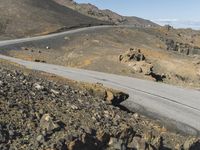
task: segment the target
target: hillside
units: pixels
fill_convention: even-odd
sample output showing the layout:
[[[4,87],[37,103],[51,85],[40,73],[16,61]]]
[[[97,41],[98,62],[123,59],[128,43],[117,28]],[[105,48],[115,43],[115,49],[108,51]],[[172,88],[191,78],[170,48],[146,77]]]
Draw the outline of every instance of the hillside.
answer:
[[[67,7],[68,7],[81,13],[88,16],[99,19],[100,20],[116,24],[121,25],[129,25],[144,26],[159,26],[151,21],[136,17],[130,17],[122,16],[116,13],[111,11],[112,10],[105,9],[107,10],[101,10],[99,9],[95,6],[91,4],[79,4],[75,2],[72,0],[53,0],[56,2]]]
[[[8,38],[13,37],[11,38],[30,36],[51,33],[63,28],[68,29],[68,28],[88,26],[95,25],[105,24],[105,22],[83,15],[69,8],[60,5],[51,0],[5,0],[0,0],[0,37]]]
[[[124,27],[116,27],[98,28],[94,30],[88,29],[77,33],[67,34],[57,37],[53,37],[47,40],[22,44],[18,44],[6,47],[1,47],[1,49],[7,49],[12,51],[1,51],[11,56],[27,60],[44,62],[52,64],[56,64],[65,66],[85,69],[116,74],[155,81],[186,87],[196,88],[199,89],[200,85],[200,46],[199,44],[200,36],[199,32],[187,30],[178,30],[166,27],[158,28],[140,28],[134,27],[130,28]],[[47,46],[51,48],[46,49]]]
[[[167,149],[183,149],[195,150],[199,148],[199,139],[193,136],[184,136],[180,134],[169,131],[157,121],[136,113],[124,111],[110,102],[119,103],[119,99],[126,98],[126,94],[106,88],[97,84],[89,84],[73,81],[49,74],[26,69],[21,66],[0,60],[0,107],[1,111],[0,116],[1,120],[0,125],[0,149],[3,150],[17,149],[22,150],[66,150],[106,150],[121,149],[122,146],[126,149],[148,149],[162,150]],[[113,96],[111,100],[107,93]]]

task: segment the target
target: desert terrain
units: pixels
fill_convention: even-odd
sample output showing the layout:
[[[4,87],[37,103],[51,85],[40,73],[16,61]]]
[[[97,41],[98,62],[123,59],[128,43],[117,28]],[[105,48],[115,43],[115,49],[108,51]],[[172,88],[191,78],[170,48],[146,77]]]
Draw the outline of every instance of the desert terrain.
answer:
[[[189,29],[176,29],[169,25],[161,26],[149,20],[136,17],[129,17],[118,14],[110,10],[102,10],[91,4],[79,4],[71,0],[0,0],[0,54],[31,61],[96,71],[131,77],[176,86],[190,90],[200,90],[200,31]],[[175,131],[167,128],[163,122],[154,118],[145,116],[135,111],[131,111],[119,104],[127,100],[129,96],[127,93],[104,87],[101,83],[92,84],[74,81],[51,74],[40,71],[35,71],[5,60],[0,58],[0,149],[5,150],[16,149],[29,150],[94,150],[98,149],[102,150],[106,149],[111,150],[196,150],[200,149],[200,140],[198,135],[189,135],[183,132]],[[52,36],[48,38],[30,40],[26,42],[17,42],[14,44],[3,44],[2,40],[6,40],[35,37],[45,35],[52,35],[59,34],[56,36]],[[73,29],[86,28],[77,32],[73,32]],[[67,31],[71,33],[61,34]]]
[[[199,89],[200,85],[199,78],[200,78],[199,71],[200,67],[199,63],[200,59],[199,55],[200,51],[198,40],[199,38],[198,32],[191,33],[189,32],[166,27],[152,28],[118,27],[98,29],[90,31],[72,34],[69,34],[69,36],[53,39],[53,43],[50,42],[51,40],[42,43],[38,41],[38,44],[29,44],[25,47],[21,46],[15,47],[15,50],[5,51],[8,55],[32,61],[42,61],[48,63],[66,66],[86,69],[117,74],[144,79],[167,83],[174,85]],[[121,62],[118,56],[126,54],[131,49],[135,50],[140,49],[141,53],[146,58],[143,60],[139,60],[131,59],[126,62]],[[189,37],[192,39],[188,41]],[[145,73],[149,71],[149,73]]]

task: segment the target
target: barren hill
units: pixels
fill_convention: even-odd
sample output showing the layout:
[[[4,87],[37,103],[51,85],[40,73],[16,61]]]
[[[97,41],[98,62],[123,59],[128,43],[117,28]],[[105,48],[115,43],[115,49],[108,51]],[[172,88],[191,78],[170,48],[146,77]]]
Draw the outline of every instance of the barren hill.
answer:
[[[75,2],[72,0],[53,0],[56,2],[67,7],[68,7],[81,13],[88,16],[99,19],[100,20],[105,21],[116,24],[127,25],[144,26],[159,26],[151,21],[136,17],[130,17],[122,16],[112,11],[107,9],[105,10],[101,10],[95,6],[91,4],[79,4]]]
[[[95,25],[105,24],[105,22],[83,15],[69,8],[60,5],[51,0],[0,0],[0,37],[20,37],[36,35],[41,34],[46,34],[58,30],[62,28],[69,28],[86,26]]]

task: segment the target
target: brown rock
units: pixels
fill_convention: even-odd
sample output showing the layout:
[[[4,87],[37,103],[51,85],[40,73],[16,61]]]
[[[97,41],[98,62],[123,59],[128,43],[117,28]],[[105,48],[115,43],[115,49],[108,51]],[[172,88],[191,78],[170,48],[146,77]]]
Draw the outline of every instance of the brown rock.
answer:
[[[145,150],[146,146],[146,143],[144,139],[140,137],[134,137],[131,143],[129,143],[128,147],[131,148],[139,150]]]
[[[141,53],[141,50],[136,48],[137,49],[131,48],[130,49],[130,50],[126,52],[122,55],[119,56],[119,61],[125,62],[136,61],[144,61],[145,60],[145,56]]]
[[[44,114],[41,119],[40,122],[40,128],[46,131],[51,131],[59,127],[58,125],[54,123],[50,115],[48,114]]]
[[[83,143],[79,140],[77,139],[69,143],[68,148],[68,150],[81,150],[83,146]]]
[[[141,116],[137,113],[134,113],[133,116],[135,119],[139,119],[140,117]]]
[[[142,73],[143,72],[142,68],[138,65],[133,66],[132,68],[135,72]]]
[[[153,65],[149,63],[144,63],[141,65],[142,71],[145,75],[148,75],[152,73],[153,69]]]
[[[114,96],[112,92],[110,91],[106,91],[106,101],[110,103],[111,105],[113,101],[114,100]]]
[[[190,148],[196,141],[196,139],[195,138],[191,138],[191,139],[186,140],[184,144],[183,145],[184,150],[186,150],[190,149]]]
[[[105,144],[107,144],[108,143],[110,139],[110,135],[108,134],[102,130],[101,130],[99,131],[98,131],[96,136],[98,140]]]
[[[123,141],[120,139],[116,139],[118,138],[111,137],[109,143],[109,145],[112,149],[121,150],[122,148]]]

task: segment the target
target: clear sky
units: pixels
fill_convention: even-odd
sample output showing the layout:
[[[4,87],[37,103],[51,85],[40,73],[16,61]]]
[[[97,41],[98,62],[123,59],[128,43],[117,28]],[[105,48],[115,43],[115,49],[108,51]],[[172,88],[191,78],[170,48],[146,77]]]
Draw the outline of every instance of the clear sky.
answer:
[[[174,22],[178,20],[185,23],[185,21],[190,21],[191,25],[191,21],[195,21],[195,25],[200,22],[200,0],[75,0],[76,2],[81,3],[90,3],[95,5],[101,9],[109,9],[114,11],[122,15],[129,16],[135,16],[151,20],[157,20],[161,22],[171,21]]]

